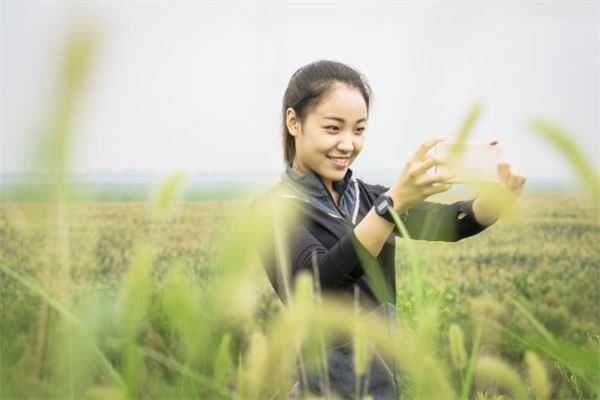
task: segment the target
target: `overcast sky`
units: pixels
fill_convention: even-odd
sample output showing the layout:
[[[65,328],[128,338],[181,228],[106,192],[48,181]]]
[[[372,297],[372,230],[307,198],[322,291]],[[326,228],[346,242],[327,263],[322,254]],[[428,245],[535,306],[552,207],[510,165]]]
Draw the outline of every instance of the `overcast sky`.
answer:
[[[298,67],[321,58],[349,63],[365,74],[375,93],[363,152],[352,166],[355,171],[398,171],[423,140],[440,134],[455,135],[471,103],[481,100],[485,108],[470,140],[483,143],[494,136],[500,140],[502,158],[524,170],[530,179],[570,179],[574,176],[559,154],[525,125],[530,116],[541,116],[565,129],[584,151],[586,158],[600,168],[599,102],[599,2],[505,3],[288,3],[161,3],[153,2],[35,3],[3,1],[1,7],[1,103],[0,172],[26,171],[31,165],[33,143],[48,112],[53,109],[59,73],[68,35],[75,21],[88,21],[98,37],[93,65],[73,122],[72,171],[142,169],[165,173],[181,168],[191,171],[225,170],[251,172],[283,170],[280,134],[281,99],[291,75]]]

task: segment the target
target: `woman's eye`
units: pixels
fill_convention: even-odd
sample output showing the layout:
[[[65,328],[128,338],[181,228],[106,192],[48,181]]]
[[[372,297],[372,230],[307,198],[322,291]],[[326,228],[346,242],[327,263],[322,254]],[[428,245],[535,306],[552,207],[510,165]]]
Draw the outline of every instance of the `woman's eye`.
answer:
[[[326,129],[331,130],[336,130],[337,132],[338,128],[337,126],[327,126]]]
[[[364,132],[366,128],[364,127],[360,127],[362,128],[357,128],[357,132],[360,134],[364,133]]]

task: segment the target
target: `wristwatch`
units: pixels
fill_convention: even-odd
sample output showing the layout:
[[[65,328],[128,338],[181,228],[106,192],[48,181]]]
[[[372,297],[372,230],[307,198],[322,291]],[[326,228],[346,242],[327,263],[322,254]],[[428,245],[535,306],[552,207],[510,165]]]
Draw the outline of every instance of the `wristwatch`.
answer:
[[[374,203],[374,207],[377,214],[390,222],[395,223],[394,219],[389,211],[389,208],[394,206],[392,198],[384,193],[377,198]]]

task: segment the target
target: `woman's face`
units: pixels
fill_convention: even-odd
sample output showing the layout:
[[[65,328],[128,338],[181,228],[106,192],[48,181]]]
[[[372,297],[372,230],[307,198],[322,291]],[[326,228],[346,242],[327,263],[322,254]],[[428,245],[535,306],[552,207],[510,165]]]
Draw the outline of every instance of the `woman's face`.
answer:
[[[314,108],[307,114],[303,124],[298,120],[293,109],[289,107],[286,112],[286,121],[289,131],[295,138],[296,155],[293,164],[293,168],[302,175],[312,171],[319,175],[331,190],[331,182],[342,180],[350,166],[363,148],[367,118],[367,109],[366,104],[359,90],[337,82],[327,96]]]

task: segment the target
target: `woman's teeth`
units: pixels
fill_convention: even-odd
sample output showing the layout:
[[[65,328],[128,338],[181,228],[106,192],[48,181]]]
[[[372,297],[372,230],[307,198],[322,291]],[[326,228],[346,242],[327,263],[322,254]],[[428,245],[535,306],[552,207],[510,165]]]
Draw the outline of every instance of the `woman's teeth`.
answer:
[[[332,162],[334,165],[341,166],[345,166],[348,164],[349,158],[342,157],[342,158],[328,156],[328,157]]]

